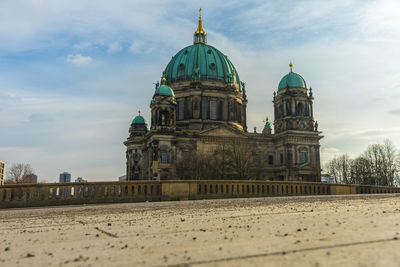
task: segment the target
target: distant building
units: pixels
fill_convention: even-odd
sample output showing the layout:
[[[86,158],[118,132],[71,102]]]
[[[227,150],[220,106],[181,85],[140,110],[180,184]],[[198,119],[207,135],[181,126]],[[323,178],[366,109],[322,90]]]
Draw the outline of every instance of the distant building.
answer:
[[[67,172],[64,172],[60,174],[59,178],[59,182],[62,183],[67,183],[71,182],[71,174]]]
[[[75,182],[78,183],[84,183],[88,181],[82,178],[83,177],[79,177],[75,179]]]
[[[29,183],[37,183],[38,178],[37,175],[33,174],[30,174],[26,176],[28,184]]]
[[[126,175],[122,175],[124,176],[121,176],[117,179],[120,181],[126,181],[127,179],[126,180]]]
[[[4,185],[5,169],[5,162],[1,161],[0,162],[0,185]]]
[[[322,176],[321,178],[321,182],[326,183],[335,183],[335,181],[333,177],[327,176]]]

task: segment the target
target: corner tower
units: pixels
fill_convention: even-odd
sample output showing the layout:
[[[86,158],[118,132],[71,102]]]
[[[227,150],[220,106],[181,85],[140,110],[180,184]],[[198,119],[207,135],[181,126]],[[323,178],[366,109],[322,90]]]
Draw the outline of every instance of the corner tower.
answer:
[[[143,147],[143,143],[145,136],[148,132],[147,125],[145,118],[140,114],[140,110],[139,113],[133,120],[129,129],[129,135],[128,139],[124,143],[127,148],[126,153],[126,180],[138,180],[143,179],[144,175],[143,171],[144,169]]]
[[[274,105],[274,113],[275,119],[274,123],[275,133],[278,133],[289,130],[308,131],[312,131],[316,130],[314,125],[313,108],[313,102],[312,89],[307,89],[305,81],[302,76],[292,71],[293,66],[290,62],[290,72],[282,78],[279,84],[277,93],[274,92],[274,97],[273,101]]]
[[[150,104],[151,112],[151,130],[166,132],[174,132],[175,130],[176,107],[176,103],[175,96],[173,90],[166,84],[166,79],[167,78],[163,77],[161,86],[156,86],[156,90]]]
[[[323,137],[319,135],[317,122],[314,122],[313,109],[313,100],[312,89],[307,89],[306,82],[301,75],[293,72],[293,66],[290,62],[290,72],[281,79],[278,86],[278,91],[274,95],[273,99],[275,120],[274,121],[275,136],[278,147],[277,146],[280,162],[286,168],[277,176],[283,180],[319,182],[321,178],[320,157],[320,149],[319,140]]]

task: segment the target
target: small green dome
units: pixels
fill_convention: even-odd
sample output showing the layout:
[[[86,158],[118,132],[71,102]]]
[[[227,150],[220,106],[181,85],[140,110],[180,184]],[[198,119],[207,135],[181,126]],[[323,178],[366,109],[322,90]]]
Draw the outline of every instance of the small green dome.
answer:
[[[284,76],[281,80],[278,87],[278,90],[286,88],[307,88],[305,80],[298,74],[291,71],[291,72]]]
[[[265,129],[272,130],[272,128],[270,122],[267,122],[265,125]]]
[[[132,124],[136,125],[141,124],[146,124],[145,118],[140,115],[137,116],[133,119]]]
[[[173,91],[168,85],[164,85],[164,84],[160,86],[159,86],[156,91],[154,95],[155,96],[166,96],[173,97],[175,96]]]
[[[240,87],[240,80],[237,72],[231,61],[222,53],[218,49],[204,43],[196,43],[186,47],[179,51],[169,62],[164,72],[167,84],[180,81],[204,80],[209,81],[217,81],[229,83],[235,83]]]

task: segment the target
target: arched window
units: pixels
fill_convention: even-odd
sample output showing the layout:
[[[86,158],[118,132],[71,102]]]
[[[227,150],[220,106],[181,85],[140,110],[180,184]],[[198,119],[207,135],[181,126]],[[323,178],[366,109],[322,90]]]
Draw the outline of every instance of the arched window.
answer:
[[[217,101],[213,100],[210,100],[210,119],[212,120],[216,120],[217,118]]]
[[[224,113],[223,108],[224,102],[222,101],[218,101],[218,105],[217,118],[219,120],[223,120],[223,111]]]
[[[304,104],[302,103],[298,103],[297,106],[297,115],[299,116],[303,116],[304,114]]]
[[[183,120],[184,118],[184,101],[180,100],[178,102],[178,120]]]
[[[306,151],[301,151],[300,154],[300,162],[301,164],[309,162],[308,161],[308,155]]]
[[[201,103],[201,109],[202,119],[206,119],[208,118],[207,114],[208,116],[208,111],[207,98],[202,98]]]
[[[269,165],[273,165],[274,164],[273,155],[268,155],[268,163]]]
[[[292,108],[290,107],[292,107],[291,103],[292,105],[291,101],[287,102],[286,103],[286,115],[291,115],[292,113]]]
[[[161,163],[168,163],[168,153],[166,151],[162,151],[161,154]]]
[[[192,103],[191,99],[187,98],[185,102],[185,119],[191,119],[192,117]]]
[[[169,125],[170,123],[170,119],[169,112],[166,110],[162,110],[160,113],[160,120],[159,118],[160,125]]]
[[[310,115],[310,108],[309,110],[310,105],[307,103],[305,106],[305,111],[304,116],[305,116],[309,117]]]

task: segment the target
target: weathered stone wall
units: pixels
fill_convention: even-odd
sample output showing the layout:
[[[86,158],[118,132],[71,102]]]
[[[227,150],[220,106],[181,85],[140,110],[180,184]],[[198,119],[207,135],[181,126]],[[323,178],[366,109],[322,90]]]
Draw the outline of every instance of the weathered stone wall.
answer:
[[[143,181],[76,183],[30,184],[0,186],[0,208],[14,208],[43,206],[89,204],[128,202],[161,201],[168,200],[209,199],[278,196],[319,195],[362,194],[400,193],[400,188],[362,185],[345,185],[320,183],[259,181],[217,180],[207,181],[202,180],[198,181]]]

